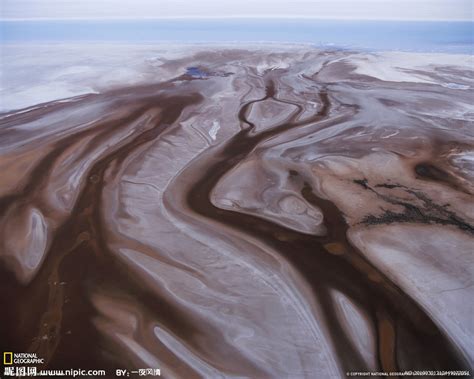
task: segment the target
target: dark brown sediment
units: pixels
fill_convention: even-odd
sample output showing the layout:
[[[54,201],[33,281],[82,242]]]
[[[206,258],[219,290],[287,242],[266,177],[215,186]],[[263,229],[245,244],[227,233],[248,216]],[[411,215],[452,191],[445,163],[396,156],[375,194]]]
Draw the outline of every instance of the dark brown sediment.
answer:
[[[125,159],[131,151],[153,140],[178,118],[183,108],[199,101],[199,95],[172,97],[155,95],[138,102],[139,108],[123,120],[123,125],[127,125],[146,111],[153,110],[159,104],[161,112],[154,116],[141,132],[121,141],[120,145],[109,154],[95,163],[88,172],[88,180],[69,218],[58,231],[50,249],[48,259],[50,264],[43,266],[38,275],[25,289],[20,286],[9,287],[12,282],[10,275],[5,275],[6,285],[1,285],[4,290],[2,302],[11,304],[6,314],[12,312],[11,323],[4,326],[3,342],[13,350],[37,352],[39,356],[44,357],[47,366],[64,368],[77,367],[91,368],[104,367],[104,363],[96,346],[91,345],[91,341],[98,341],[99,337],[95,331],[90,321],[94,313],[86,294],[88,285],[102,281],[116,283],[127,280],[127,274],[121,277],[119,268],[109,269],[116,264],[107,255],[106,235],[101,230],[102,219],[100,213],[104,171],[116,160]],[[48,167],[54,163],[54,159],[75,140],[82,138],[87,131],[69,137],[39,163],[22,192],[6,199],[6,204],[28,196],[47,175]],[[43,316],[27,320],[33,323],[28,329],[28,338],[20,338],[25,325],[14,322],[14,315],[29,315],[20,308],[39,297],[40,302],[34,308]],[[115,132],[118,125],[103,125],[99,124],[91,131],[97,134],[104,130],[104,135]],[[148,296],[131,284],[135,296]],[[178,324],[183,331],[188,330],[183,323]],[[74,334],[68,334],[69,330],[74,330]],[[170,320],[178,320],[172,316]],[[37,290],[43,290],[38,295]],[[67,304],[72,298],[72,304]]]
[[[35,134],[17,127],[40,120],[52,113],[65,116],[102,103],[97,116],[75,128],[61,130],[52,143],[44,136],[18,149],[42,151],[41,157],[15,191],[6,192],[0,200],[1,231],[6,240],[9,223],[27,223],[27,215],[39,213],[49,222],[46,228],[52,237],[36,271],[14,256],[5,241],[0,268],[0,304],[6,304],[0,327],[3,350],[35,352],[46,360],[45,368],[106,368],[111,378],[116,368],[136,369],[155,359],[170,371],[163,370],[163,377],[283,377],[288,374],[274,361],[252,356],[254,350],[266,355],[272,341],[253,337],[290,328],[288,324],[264,320],[273,313],[287,316],[286,307],[295,307],[307,324],[319,326],[338,368],[329,370],[333,376],[343,376],[346,371],[460,370],[469,368],[469,354],[419,300],[349,239],[351,229],[377,234],[377,227],[408,225],[446,228],[470,239],[474,232],[470,216],[458,206],[471,196],[459,172],[450,172],[445,156],[429,160],[426,145],[436,146],[438,131],[424,131],[422,143],[412,142],[408,126],[400,140],[392,143],[382,139],[376,126],[360,126],[373,104],[351,98],[353,90],[366,86],[395,97],[395,85],[325,80],[334,73],[329,56],[313,73],[294,76],[291,69],[271,68],[259,74],[252,66],[221,70],[234,75],[212,75],[221,69],[208,68],[205,80],[185,74],[162,84],[124,88],[82,98],[73,104],[50,105],[2,120],[0,135],[15,142]],[[244,265],[231,260],[215,265],[223,243],[234,246],[244,262],[253,262],[255,272],[269,274],[271,284],[285,286],[300,301],[263,307],[267,294],[226,286],[264,279],[226,277],[225,267]],[[321,212],[323,227],[315,234],[284,223],[282,214],[267,213],[281,194],[291,193],[296,205]],[[71,209],[57,205],[47,197],[61,166],[73,161],[85,167],[73,192]],[[274,340],[282,339],[282,355],[294,353],[301,361],[290,361],[288,370],[301,369],[293,377],[318,377],[311,360],[332,366],[312,350],[305,352],[304,343],[315,343],[316,338],[287,341],[275,333]],[[206,114],[218,101],[212,96],[223,89],[240,95],[221,111],[229,117],[220,122],[225,140],[198,132],[196,139],[185,139],[212,117]],[[374,340],[375,349],[362,349],[342,320],[335,293],[356,309],[367,324],[367,340]],[[239,170],[247,164],[257,171],[254,199],[238,193],[244,205],[221,206],[220,199],[231,189],[237,190],[246,173]],[[390,158],[381,168],[366,160],[374,144]],[[262,297],[261,319],[258,308],[245,310],[245,296]],[[388,115],[404,103],[388,99],[381,103]],[[248,59],[251,53],[231,52],[224,59]],[[254,111],[268,118],[264,127],[248,115]],[[405,173],[406,177],[385,174],[386,168]],[[224,319],[238,313],[235,328]],[[341,167],[345,161],[360,165],[344,171]],[[459,196],[452,205],[444,202],[451,193]],[[145,197],[142,187],[157,192],[150,198]],[[193,259],[209,258],[209,264],[198,265]],[[321,164],[312,154],[330,158]],[[127,182],[139,189],[127,193]],[[273,288],[278,299],[288,295]],[[213,248],[217,253],[213,259],[206,257]],[[341,160],[332,168],[331,156]],[[234,74],[250,88],[235,82]],[[437,185],[434,192],[423,182]],[[27,241],[36,229],[23,235]],[[463,152],[471,146],[464,141]],[[371,354],[376,366],[366,358]],[[169,177],[162,179],[169,166]]]
[[[422,162],[424,163],[420,163],[415,166],[415,172],[420,176],[424,178],[426,178],[434,180],[444,181],[448,181],[449,177],[449,175],[444,171],[428,163]]]

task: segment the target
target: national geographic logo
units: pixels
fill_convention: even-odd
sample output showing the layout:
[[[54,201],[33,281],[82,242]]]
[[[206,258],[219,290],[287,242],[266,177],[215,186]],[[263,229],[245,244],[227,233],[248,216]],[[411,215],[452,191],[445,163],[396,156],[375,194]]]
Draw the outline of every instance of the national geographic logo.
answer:
[[[45,363],[43,358],[38,358],[36,353],[22,353],[4,352],[3,355],[3,363],[6,367],[6,365],[19,364],[41,364]]]
[[[3,357],[3,364],[6,365],[12,365],[13,363],[13,353],[11,352],[4,352]]]

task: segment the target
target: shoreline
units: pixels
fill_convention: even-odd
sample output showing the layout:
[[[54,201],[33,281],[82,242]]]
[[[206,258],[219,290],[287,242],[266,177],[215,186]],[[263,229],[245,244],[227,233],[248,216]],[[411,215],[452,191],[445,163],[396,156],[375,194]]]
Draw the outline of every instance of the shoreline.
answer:
[[[228,41],[224,42],[218,41],[211,41],[185,42],[177,40],[162,41],[144,40],[140,42],[134,41],[118,41],[102,40],[90,41],[88,40],[67,42],[50,40],[46,41],[17,42],[11,41],[7,42],[3,41],[0,46],[5,47],[48,47],[52,46],[71,47],[100,46],[106,46],[143,47],[165,47],[176,48],[181,46],[188,47],[190,46],[216,48],[231,48],[237,46],[251,49],[265,47],[271,48],[278,47],[305,47],[318,50],[339,51],[350,51],[356,53],[395,53],[418,54],[448,55],[463,56],[473,56],[473,53],[463,52],[435,51],[392,49],[380,50],[382,49],[361,47],[346,45],[338,45],[331,43],[325,43],[319,44],[312,42],[300,41],[302,42],[262,40],[239,42],[241,41]]]

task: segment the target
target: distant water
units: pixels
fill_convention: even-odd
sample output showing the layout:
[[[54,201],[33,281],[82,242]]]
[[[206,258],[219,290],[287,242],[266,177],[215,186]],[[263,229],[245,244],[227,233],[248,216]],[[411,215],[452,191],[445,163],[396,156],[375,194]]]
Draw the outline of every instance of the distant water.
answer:
[[[75,42],[126,42],[137,43],[160,42],[195,43],[237,43],[260,42],[293,43],[308,43],[318,46],[332,46],[336,48],[353,48],[373,50],[390,50],[461,53],[472,53],[474,42],[474,22],[411,22],[389,21],[353,21],[258,19],[198,19],[163,20],[63,21],[0,21],[0,37],[2,43]]]

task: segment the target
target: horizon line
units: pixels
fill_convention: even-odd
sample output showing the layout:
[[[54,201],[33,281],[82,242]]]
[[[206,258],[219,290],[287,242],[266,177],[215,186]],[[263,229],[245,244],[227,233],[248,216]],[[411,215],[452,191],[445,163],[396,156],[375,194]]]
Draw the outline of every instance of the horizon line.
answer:
[[[118,21],[163,20],[215,20],[238,19],[272,19],[289,20],[296,19],[317,20],[340,21],[388,21],[411,22],[469,22],[474,23],[474,19],[470,18],[462,19],[447,19],[425,18],[363,18],[341,17],[310,16],[302,15],[292,15],[288,16],[274,15],[264,15],[260,16],[254,15],[216,16],[174,16],[152,17],[36,17],[14,18],[0,18],[0,22],[47,21]]]

